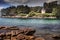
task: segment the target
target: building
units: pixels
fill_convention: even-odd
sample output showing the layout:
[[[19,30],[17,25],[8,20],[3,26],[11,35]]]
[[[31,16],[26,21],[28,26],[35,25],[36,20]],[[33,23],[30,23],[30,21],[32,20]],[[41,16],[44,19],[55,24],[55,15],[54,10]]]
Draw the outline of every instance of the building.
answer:
[[[43,14],[46,12],[44,8],[42,8],[41,11],[42,15]]]
[[[45,2],[44,4],[44,8],[46,13],[52,13],[53,8],[54,8],[58,5],[57,2],[58,1],[54,1],[52,2]]]

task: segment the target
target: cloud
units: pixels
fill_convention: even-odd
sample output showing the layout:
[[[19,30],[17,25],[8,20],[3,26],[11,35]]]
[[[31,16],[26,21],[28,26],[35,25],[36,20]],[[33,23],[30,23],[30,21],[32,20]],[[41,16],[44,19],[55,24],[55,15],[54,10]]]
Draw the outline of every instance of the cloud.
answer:
[[[31,6],[36,5],[43,5],[44,2],[47,2],[58,1],[59,5],[60,4],[60,0],[2,0],[6,3],[8,3],[12,5],[21,5],[22,4],[33,5]]]
[[[0,10],[4,8],[5,7],[0,7]]]
[[[14,3],[22,3],[23,4],[28,2],[30,0],[4,0],[5,2]]]
[[[15,3],[19,4],[19,3],[23,4],[28,3],[35,3],[42,2],[40,3],[44,2],[47,2],[58,1],[60,2],[60,0],[3,0],[6,2],[11,3]]]
[[[60,2],[60,0],[47,0],[46,2],[58,1],[59,4]]]
[[[43,5],[41,4],[47,0],[4,0],[4,2],[10,3],[12,5],[19,5],[23,4],[32,5]]]
[[[55,1],[57,0],[48,0],[45,2],[50,2]]]

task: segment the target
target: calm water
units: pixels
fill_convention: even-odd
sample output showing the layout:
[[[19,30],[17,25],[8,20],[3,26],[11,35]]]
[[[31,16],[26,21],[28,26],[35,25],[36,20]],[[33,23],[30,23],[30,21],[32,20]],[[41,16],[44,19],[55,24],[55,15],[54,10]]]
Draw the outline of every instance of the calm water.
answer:
[[[25,19],[19,18],[21,19],[15,18],[0,18],[0,26],[12,26],[25,27],[32,27],[37,29],[37,34],[38,32],[38,30],[43,29],[48,29],[49,31],[59,31],[60,33],[59,29],[60,31],[60,20],[56,19]],[[58,29],[59,30],[57,30],[57,29]],[[4,31],[3,30],[3,32],[4,32]],[[45,32],[45,31],[44,30],[44,32]]]
[[[52,32],[56,33],[60,33],[60,20],[56,19],[27,19],[19,18],[21,19],[13,18],[0,18],[0,26],[12,26],[25,27],[31,27],[36,29],[36,34],[41,33],[52,33]],[[6,32],[6,30],[0,30],[0,32]],[[47,29],[49,30],[46,30]]]
[[[59,28],[60,24],[60,20],[55,19],[51,20],[53,19],[25,19],[19,18],[21,19],[13,18],[0,18],[0,26],[22,26],[35,27],[44,27],[51,26],[51,27],[55,26],[53,27],[58,26]]]

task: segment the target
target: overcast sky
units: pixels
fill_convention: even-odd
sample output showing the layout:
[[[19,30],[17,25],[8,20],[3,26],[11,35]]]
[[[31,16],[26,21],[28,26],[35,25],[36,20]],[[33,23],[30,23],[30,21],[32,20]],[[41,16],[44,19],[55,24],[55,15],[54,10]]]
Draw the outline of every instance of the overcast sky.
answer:
[[[24,4],[22,5],[34,6],[43,6],[43,3],[46,2],[57,1],[55,0],[0,0],[0,9],[3,8],[9,7],[9,6],[13,5],[17,6],[15,5],[21,5]],[[60,0],[56,0],[58,1],[59,4],[60,2]]]

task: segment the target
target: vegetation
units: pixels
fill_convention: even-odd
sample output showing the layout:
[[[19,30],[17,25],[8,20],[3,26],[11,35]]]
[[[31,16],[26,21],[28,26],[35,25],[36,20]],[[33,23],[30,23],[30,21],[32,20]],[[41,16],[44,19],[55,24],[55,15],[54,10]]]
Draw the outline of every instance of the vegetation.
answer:
[[[60,5],[58,6],[54,8],[53,7],[53,12],[51,13],[56,14],[54,15],[58,18],[60,18]]]
[[[36,15],[35,12],[31,11],[33,12],[30,12],[28,16],[31,17],[35,16]]]
[[[13,16],[23,14],[28,14],[32,11],[36,12],[40,12],[40,11],[42,7],[39,6],[35,7],[30,7],[26,5],[27,6],[21,5],[20,5],[16,7],[14,6],[9,7],[5,9],[3,9],[1,10],[2,14],[2,16]]]
[[[24,16],[29,17],[55,17],[60,18],[60,5],[59,5],[55,7],[53,7],[52,13],[46,13],[42,14],[41,11],[42,7],[38,6],[34,7],[30,7],[26,5],[24,6],[25,5],[20,5],[16,7],[15,6],[7,7],[9,8],[3,9],[1,10],[2,14],[2,16],[20,16],[24,17],[22,16],[26,17]]]
[[[16,15],[18,16],[26,16],[28,14],[26,14],[21,13],[21,14]]]
[[[59,5],[56,9],[56,13],[55,11],[56,14],[56,17],[59,18],[60,18],[60,7]]]
[[[9,7],[5,9],[0,10],[2,11],[2,16],[14,16],[22,14],[28,14],[30,11],[30,6],[29,8],[26,4],[26,6],[21,5],[16,7],[14,6]]]
[[[44,15],[44,17],[55,17],[55,14],[51,13],[46,13],[42,15]]]

